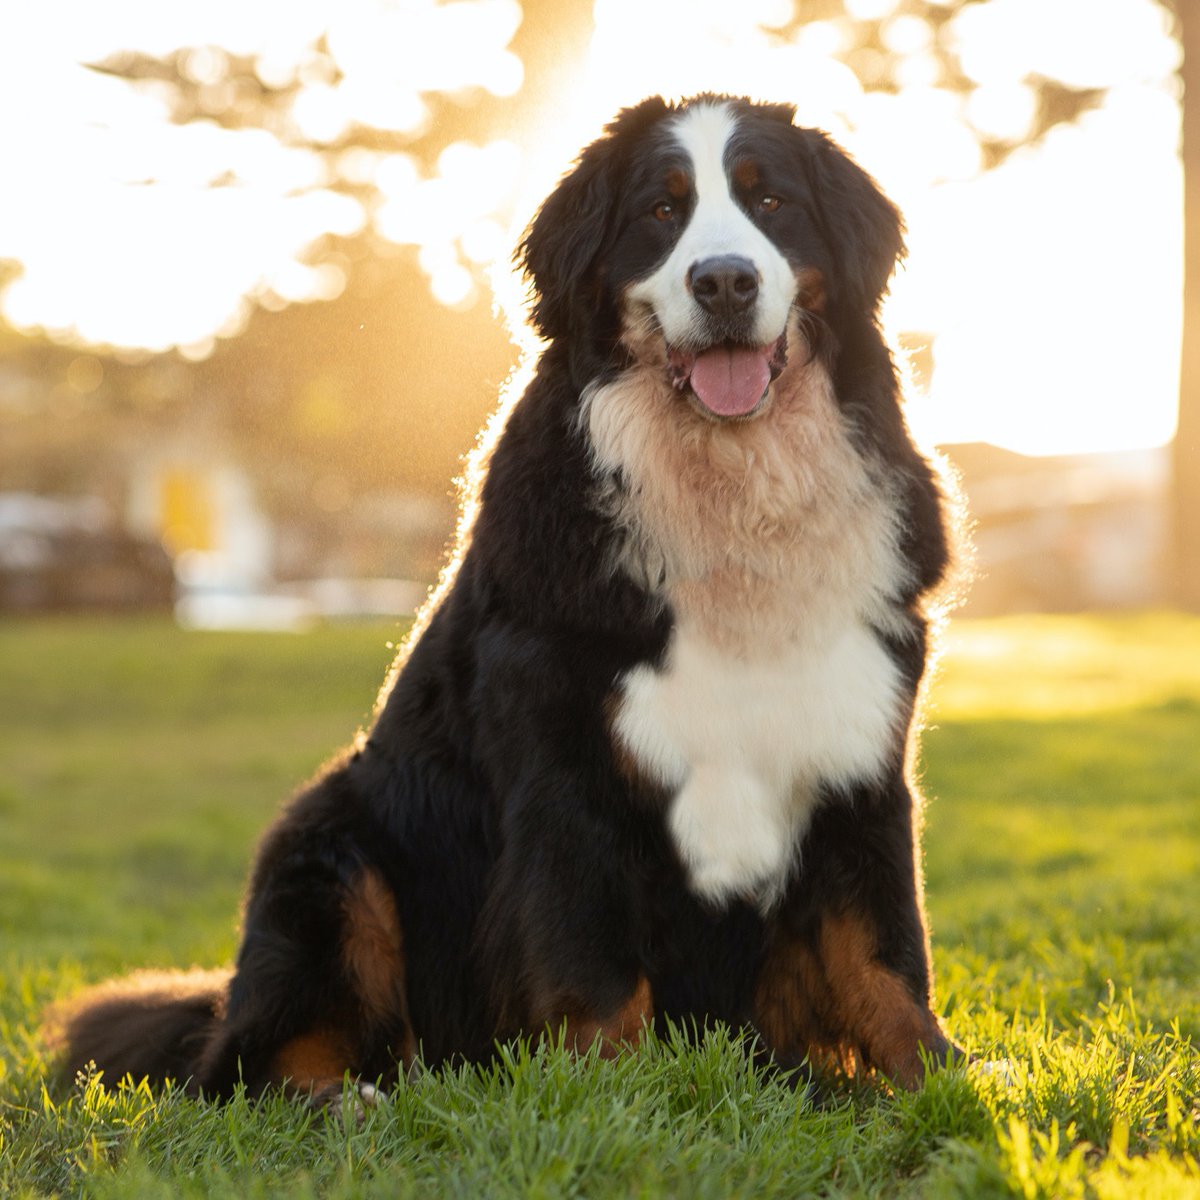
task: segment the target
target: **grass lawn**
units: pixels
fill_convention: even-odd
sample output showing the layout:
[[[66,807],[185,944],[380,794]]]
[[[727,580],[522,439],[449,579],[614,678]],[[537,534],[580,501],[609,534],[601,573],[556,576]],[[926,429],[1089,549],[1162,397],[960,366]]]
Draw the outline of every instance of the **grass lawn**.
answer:
[[[366,719],[398,630],[381,626],[333,628],[302,636],[183,634],[165,622],[44,621],[0,627],[0,1196],[619,1196],[1200,1197],[1200,619],[1160,615],[1122,618],[1025,618],[954,625],[924,740],[927,880],[941,1008],[954,1038],[985,1058],[1011,1059],[1010,1077],[940,1073],[917,1094],[892,1097],[859,1085],[819,1111],[750,1069],[739,1045],[716,1035],[697,1048],[653,1039],[643,1052],[610,1063],[517,1046],[493,1070],[422,1076],[352,1130],[279,1099],[214,1107],[144,1088],[88,1082],[65,1094],[45,1092],[37,1026],[42,1007],[87,983],[136,966],[217,965],[233,954],[238,900],[253,842],[280,802]]]

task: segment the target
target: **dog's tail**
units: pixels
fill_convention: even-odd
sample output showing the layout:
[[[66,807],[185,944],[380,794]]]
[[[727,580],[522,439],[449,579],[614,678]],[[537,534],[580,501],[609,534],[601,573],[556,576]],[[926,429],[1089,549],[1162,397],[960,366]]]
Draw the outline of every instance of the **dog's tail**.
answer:
[[[231,970],[194,970],[186,972],[139,972],[129,977],[103,983],[51,1012],[47,1025],[47,1039],[57,1058],[57,1075],[67,1083],[94,1064],[111,1086],[127,1075],[137,1082],[146,1077],[156,1084],[172,1079],[183,1085],[194,1078],[207,1041],[224,1016]]]

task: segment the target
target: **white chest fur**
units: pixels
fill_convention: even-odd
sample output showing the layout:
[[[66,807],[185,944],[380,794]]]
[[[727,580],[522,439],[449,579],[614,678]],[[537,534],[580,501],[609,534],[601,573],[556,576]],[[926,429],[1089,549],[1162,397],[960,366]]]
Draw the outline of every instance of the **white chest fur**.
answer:
[[[651,372],[633,372],[589,396],[587,415],[596,459],[603,468],[619,471],[625,486],[607,499],[628,536],[620,566],[664,592],[677,621],[662,669],[636,668],[621,681],[612,730],[639,769],[671,794],[668,824],[695,891],[717,902],[746,894],[767,907],[784,887],[821,786],[844,787],[879,776],[895,752],[906,712],[896,667],[871,628],[904,628],[894,598],[903,579],[893,512],[884,484],[853,449],[824,371],[814,364],[784,376],[768,412],[746,425],[715,425],[696,415]]]
[[[873,635],[859,623],[828,630],[826,642],[786,648],[773,661],[745,661],[718,649],[688,627],[676,631],[664,670],[638,669],[626,677],[615,731],[642,770],[672,792],[669,825],[697,892],[718,899],[745,892],[769,901],[784,884],[821,783],[843,787],[880,774],[895,743],[899,703],[895,665]]]

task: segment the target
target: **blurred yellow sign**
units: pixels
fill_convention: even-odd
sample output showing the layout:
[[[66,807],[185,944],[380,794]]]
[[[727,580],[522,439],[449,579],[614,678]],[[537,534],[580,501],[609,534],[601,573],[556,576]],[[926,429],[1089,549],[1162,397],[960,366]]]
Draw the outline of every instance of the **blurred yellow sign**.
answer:
[[[203,472],[194,469],[170,468],[162,474],[160,482],[160,515],[162,540],[173,555],[188,550],[212,551],[217,547],[217,518],[215,497],[211,479]]]

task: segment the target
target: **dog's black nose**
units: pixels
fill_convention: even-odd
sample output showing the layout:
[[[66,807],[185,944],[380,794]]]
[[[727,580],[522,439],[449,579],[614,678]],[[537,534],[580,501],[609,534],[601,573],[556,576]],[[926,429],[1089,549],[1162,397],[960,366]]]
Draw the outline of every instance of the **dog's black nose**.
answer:
[[[744,257],[733,255],[723,255],[700,260],[692,266],[687,278],[696,301],[713,316],[726,317],[746,312],[755,302],[758,291],[758,275],[753,263]]]

